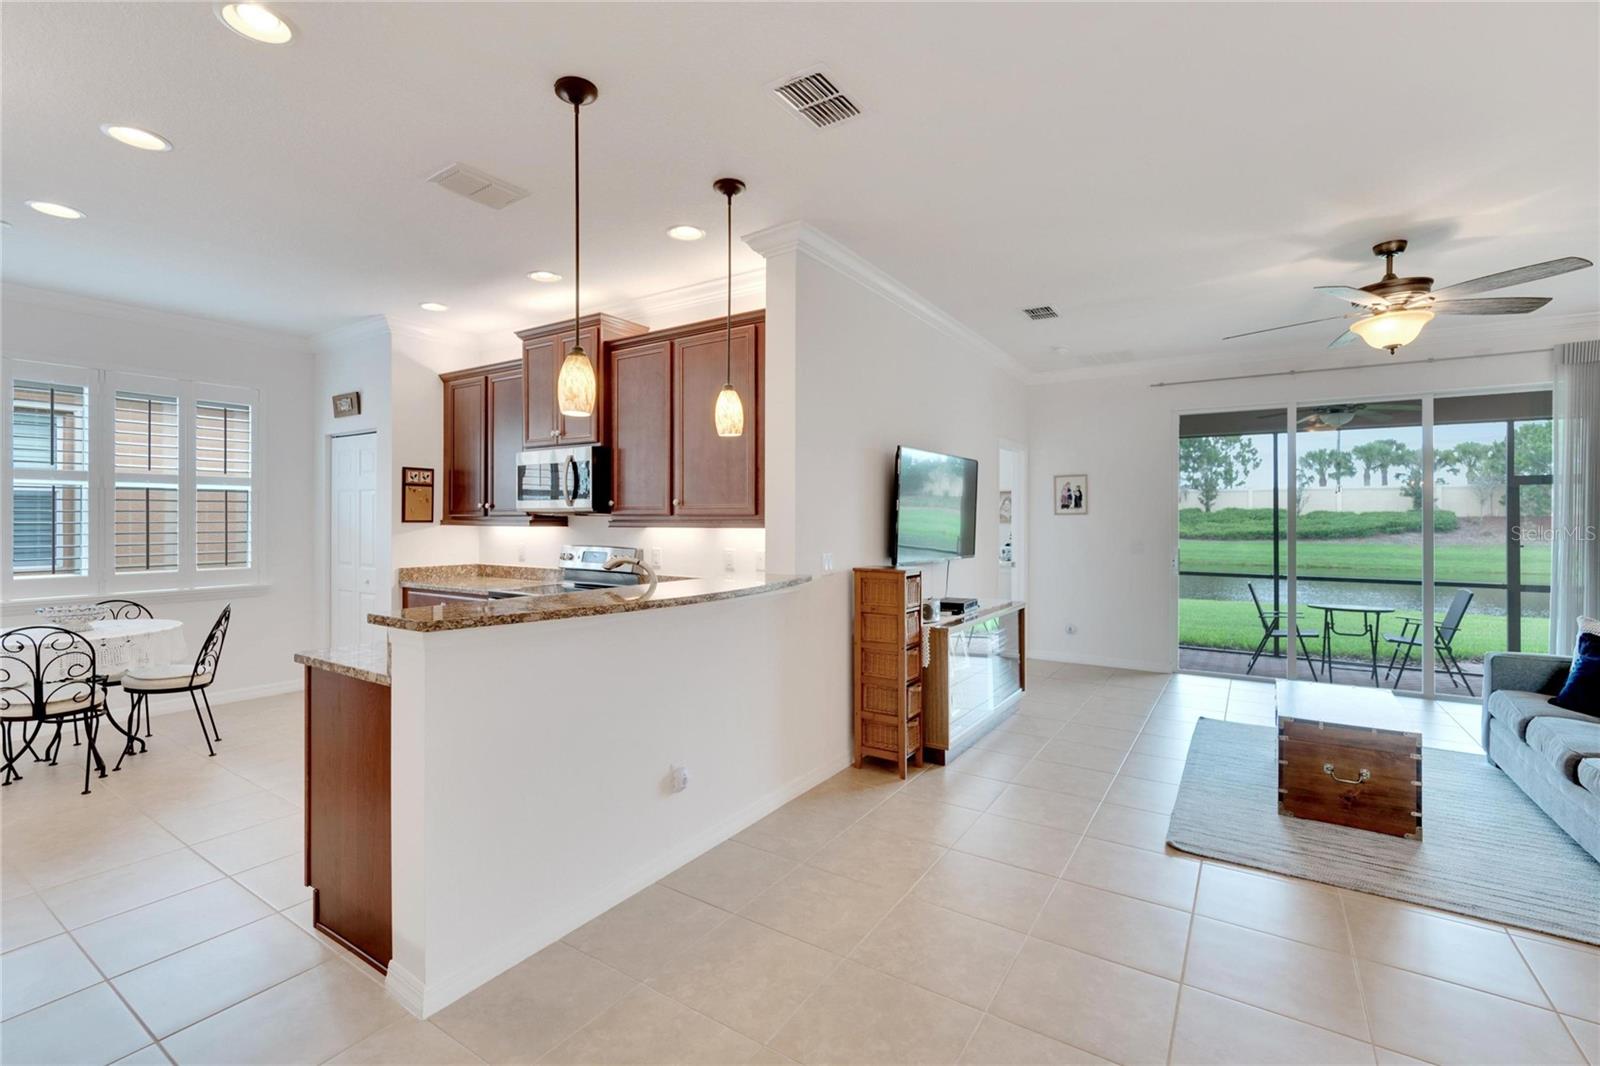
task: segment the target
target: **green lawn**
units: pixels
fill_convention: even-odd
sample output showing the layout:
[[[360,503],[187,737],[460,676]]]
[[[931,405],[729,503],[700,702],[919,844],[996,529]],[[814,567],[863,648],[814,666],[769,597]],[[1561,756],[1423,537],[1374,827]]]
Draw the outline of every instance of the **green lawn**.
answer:
[[[1302,578],[1325,576],[1418,580],[1421,572],[1421,546],[1391,542],[1368,543],[1360,541],[1302,541],[1297,544],[1297,568]],[[1270,540],[1240,541],[1205,540],[1182,538],[1180,544],[1182,570],[1272,573],[1272,545]],[[1506,552],[1502,545],[1470,543],[1454,544],[1446,542],[1435,545],[1435,569],[1437,584],[1447,584],[1453,581],[1504,582]],[[1522,579],[1525,584],[1549,584],[1551,548],[1545,543],[1522,548]],[[1286,546],[1281,546],[1281,563],[1287,569]]]
[[[1180,643],[1212,648],[1253,650],[1262,633],[1262,626],[1251,602],[1180,599]],[[1502,616],[1476,615],[1469,613],[1454,641],[1453,649],[1460,660],[1481,659],[1486,652],[1506,649],[1506,619]],[[1537,652],[1547,651],[1548,620],[1543,618],[1524,618],[1522,624],[1522,651]],[[1365,658],[1370,654],[1365,638],[1336,637],[1332,646],[1338,657]],[[1302,626],[1314,630],[1321,622],[1321,612],[1303,615]],[[1342,628],[1355,628],[1354,616],[1340,616],[1338,623]],[[1386,624],[1384,632],[1399,635],[1399,623]],[[1392,646],[1381,642],[1383,661],[1387,662]],[[1313,641],[1308,638],[1313,654],[1320,654],[1320,639]]]

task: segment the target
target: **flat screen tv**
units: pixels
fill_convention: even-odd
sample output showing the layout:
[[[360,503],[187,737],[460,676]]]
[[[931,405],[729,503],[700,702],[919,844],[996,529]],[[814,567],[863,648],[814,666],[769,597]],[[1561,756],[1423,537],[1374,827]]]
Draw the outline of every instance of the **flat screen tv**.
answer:
[[[902,445],[897,448],[895,470],[895,497],[892,521],[892,555],[895,566],[974,557],[978,466],[975,460],[922,450]]]

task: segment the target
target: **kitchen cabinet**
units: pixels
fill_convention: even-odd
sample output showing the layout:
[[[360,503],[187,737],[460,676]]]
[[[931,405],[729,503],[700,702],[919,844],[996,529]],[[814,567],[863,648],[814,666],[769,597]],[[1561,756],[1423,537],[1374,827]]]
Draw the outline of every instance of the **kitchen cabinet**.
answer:
[[[527,521],[527,516],[517,509],[517,454],[522,450],[524,431],[522,363],[513,361],[444,375],[444,524]]]
[[[524,415],[524,446],[532,448],[607,442],[607,391],[605,345],[644,333],[645,327],[610,315],[588,315],[578,320],[577,336],[596,371],[596,409],[592,416],[564,416],[558,411],[557,384],[561,364],[574,346],[574,329],[571,321],[518,332],[523,344],[522,370]]]
[[[764,311],[736,315],[732,332],[732,380],[745,406],[745,434],[734,439],[717,436],[713,418],[715,400],[725,380],[728,348],[724,322],[720,319],[640,336],[608,347],[615,492],[611,525],[760,525],[762,512],[762,376]]]

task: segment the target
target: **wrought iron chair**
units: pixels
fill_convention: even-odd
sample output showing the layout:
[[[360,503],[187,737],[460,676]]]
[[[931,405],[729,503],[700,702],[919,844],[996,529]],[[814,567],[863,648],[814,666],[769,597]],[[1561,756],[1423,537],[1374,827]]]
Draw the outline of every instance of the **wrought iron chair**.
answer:
[[[1474,597],[1473,590],[1458,588],[1453,596],[1442,621],[1435,622],[1434,643],[1436,651],[1453,685],[1459,676],[1469,695],[1475,695],[1465,672],[1453,652],[1453,640]],[[1401,615],[1402,631],[1399,636],[1386,636],[1386,640],[1395,646],[1385,678],[1395,669],[1396,661],[1399,658],[1399,669],[1393,687],[1397,690],[1413,652],[1418,652],[1420,669],[1421,630],[1422,620],[1420,616]]]
[[[102,778],[107,774],[96,744],[99,720],[106,711],[104,679],[97,674],[94,645],[79,633],[53,626],[37,626],[15,629],[0,635],[0,749],[5,759],[0,787],[22,778],[15,765],[24,750],[33,753],[36,760],[56,765],[61,743],[61,723],[82,723],[88,741],[83,794],[89,794],[91,769],[97,767]],[[58,726],[44,757],[33,750],[33,743],[47,722]],[[24,733],[20,747],[13,742],[12,727],[20,725]]]
[[[110,619],[128,619],[153,618],[152,612],[145,606],[135,601],[123,599],[110,599],[97,602],[96,606],[108,607]]]
[[[142,713],[148,731],[149,725],[148,697],[153,693],[176,693],[185,692],[189,694],[210,754],[216,755],[212,740],[221,741],[206,691],[215,679],[231,617],[231,603],[222,610],[192,666],[185,664],[156,664],[132,668],[122,676],[122,688],[129,693],[132,703],[128,731],[131,739],[124,749],[124,757],[132,751],[132,739]],[[206,730],[210,719],[210,732]]]
[[[1285,611],[1266,611],[1252,583],[1247,582],[1247,588],[1255,607],[1263,629],[1263,635],[1252,654],[1246,670],[1247,674],[1252,673],[1254,666],[1270,640],[1297,638],[1314,680],[1318,679],[1315,663],[1306,643],[1307,637],[1317,638],[1321,636],[1320,630],[1307,630],[1300,627],[1297,620],[1292,632],[1285,628],[1282,621]]]

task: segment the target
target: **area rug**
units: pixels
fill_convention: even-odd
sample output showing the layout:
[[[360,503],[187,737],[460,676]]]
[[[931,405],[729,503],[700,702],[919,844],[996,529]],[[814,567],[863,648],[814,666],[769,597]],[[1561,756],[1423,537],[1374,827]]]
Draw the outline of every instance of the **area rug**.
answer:
[[[1168,830],[1168,842],[1180,851],[1600,945],[1600,867],[1507,778],[1477,754],[1425,748],[1423,768],[1423,836],[1420,842],[1277,814],[1276,741],[1274,728],[1201,718],[1197,723]]]

